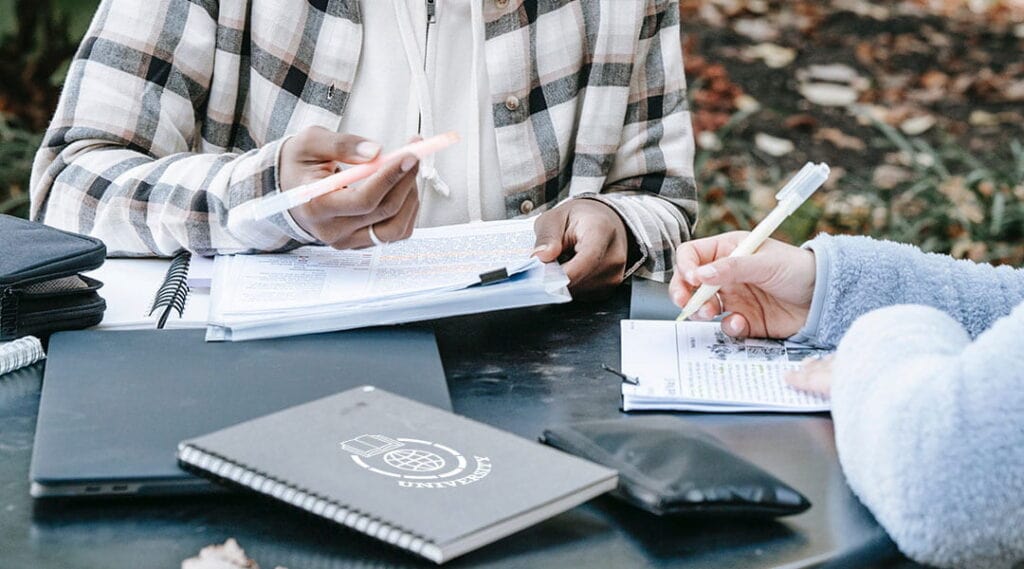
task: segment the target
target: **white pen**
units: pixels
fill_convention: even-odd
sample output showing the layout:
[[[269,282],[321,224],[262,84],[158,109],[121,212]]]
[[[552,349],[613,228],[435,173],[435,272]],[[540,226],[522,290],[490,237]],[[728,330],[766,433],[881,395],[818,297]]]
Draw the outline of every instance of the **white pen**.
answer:
[[[776,195],[777,205],[769,215],[751,231],[751,232],[728,257],[736,257],[753,255],[758,249],[792,213],[796,211],[809,197],[823,185],[828,178],[830,170],[826,164],[817,164],[807,163]],[[702,284],[687,303],[676,320],[684,321],[694,314],[719,291],[720,286]]]

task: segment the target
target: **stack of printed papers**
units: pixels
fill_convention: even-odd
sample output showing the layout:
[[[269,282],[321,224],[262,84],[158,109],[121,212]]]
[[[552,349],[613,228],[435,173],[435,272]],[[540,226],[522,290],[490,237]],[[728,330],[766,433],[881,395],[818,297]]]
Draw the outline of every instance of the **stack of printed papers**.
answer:
[[[621,324],[623,374],[635,380],[636,384],[624,382],[622,386],[623,409],[627,411],[640,410],[671,410],[717,412],[816,412],[829,410],[828,399],[792,388],[784,380],[785,372],[799,368],[804,359],[826,355],[828,351],[786,341],[757,339],[736,340],[724,334],[719,323],[636,320],[624,320]]]
[[[336,250],[325,247],[304,247],[285,254],[218,256],[214,268],[207,340],[232,341],[285,336],[418,321],[450,316],[570,301],[567,279],[557,263],[543,264],[531,255],[535,240],[532,221],[500,221],[416,230],[410,239],[363,250]]]

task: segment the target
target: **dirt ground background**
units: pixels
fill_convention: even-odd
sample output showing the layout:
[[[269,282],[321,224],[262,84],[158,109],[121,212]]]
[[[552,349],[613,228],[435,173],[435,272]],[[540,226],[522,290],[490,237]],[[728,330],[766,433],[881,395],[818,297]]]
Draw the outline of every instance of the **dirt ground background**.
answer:
[[[818,194],[782,232],[782,238],[798,243],[819,231],[865,234],[920,244],[926,249],[982,261],[1021,264],[1024,254],[1024,3],[949,0],[857,1],[682,0],[682,17],[693,113],[699,148],[697,164],[704,206],[698,231],[703,234],[748,227],[773,205],[774,191],[807,160],[828,162],[834,173],[826,191]]]
[[[696,168],[702,204],[699,235],[749,227],[774,205],[773,195],[780,185],[806,161],[826,161],[835,172],[828,186],[780,230],[778,237],[797,243],[821,231],[864,234],[919,244],[926,249],[977,260],[1020,265],[1024,260],[1024,0],[901,0],[888,2],[777,0],[680,0],[691,105],[698,147]],[[69,60],[95,9],[96,0],[0,0],[0,212],[26,215],[30,161],[55,104]]]

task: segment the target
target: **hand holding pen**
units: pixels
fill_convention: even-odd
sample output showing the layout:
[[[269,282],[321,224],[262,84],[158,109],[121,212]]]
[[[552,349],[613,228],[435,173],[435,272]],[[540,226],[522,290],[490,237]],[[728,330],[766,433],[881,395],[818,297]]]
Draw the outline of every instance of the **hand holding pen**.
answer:
[[[811,251],[768,239],[769,235],[827,180],[828,166],[809,164],[777,194],[778,205],[753,232],[735,232],[685,243],[677,251],[675,273],[669,291],[675,303],[684,308],[680,318],[710,319],[725,311],[732,313],[722,321],[722,329],[731,336],[785,338],[797,333],[807,320],[815,283],[815,259]]]
[[[408,237],[414,228],[419,207],[416,179],[420,159],[456,143],[460,139],[456,134],[450,133],[426,140],[415,140],[403,148],[382,156],[380,145],[357,136],[337,133],[318,127],[312,127],[304,130],[285,142],[281,151],[279,181],[282,191],[247,202],[240,210],[231,214],[258,220],[288,211],[301,228],[322,242],[338,249],[362,248],[374,244],[374,237],[381,241],[397,241]],[[338,162],[352,165],[339,171]]]

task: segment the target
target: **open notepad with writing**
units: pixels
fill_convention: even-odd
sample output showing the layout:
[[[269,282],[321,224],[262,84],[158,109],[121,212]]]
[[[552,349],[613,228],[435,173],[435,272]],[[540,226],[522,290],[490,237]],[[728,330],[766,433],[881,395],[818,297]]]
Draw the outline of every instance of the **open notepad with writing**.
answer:
[[[623,374],[636,380],[638,384],[622,383],[623,410],[627,411],[642,410],[672,410],[718,412],[816,412],[829,410],[829,400],[791,387],[783,381],[785,372],[798,368],[804,359],[826,355],[828,351],[786,341],[757,339],[735,340],[723,334],[719,323],[642,320],[624,320],[621,324]]]

